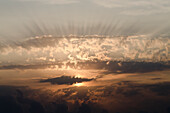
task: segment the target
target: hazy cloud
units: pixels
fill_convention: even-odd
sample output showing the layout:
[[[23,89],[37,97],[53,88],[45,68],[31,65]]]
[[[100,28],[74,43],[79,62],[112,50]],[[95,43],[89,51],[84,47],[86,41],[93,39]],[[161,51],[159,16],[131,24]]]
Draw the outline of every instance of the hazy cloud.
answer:
[[[76,3],[80,1],[78,0],[19,0],[17,1],[28,2],[38,2],[48,4],[67,4]]]
[[[120,14],[131,15],[147,15],[161,13],[166,13],[170,12],[170,1],[168,0],[136,0],[91,0],[93,1],[88,0],[89,3],[94,3],[94,5],[99,5],[108,8],[114,8],[118,9],[118,12],[122,13]],[[84,3],[80,0],[20,0],[18,1],[27,2],[38,2],[48,4],[68,4],[81,2]]]
[[[150,1],[146,0],[94,0],[94,3],[99,4],[97,5],[103,6],[109,8],[117,8],[121,10],[120,12],[123,14],[132,15],[150,14],[155,13],[165,13],[170,12],[170,1],[168,0],[148,0]]]

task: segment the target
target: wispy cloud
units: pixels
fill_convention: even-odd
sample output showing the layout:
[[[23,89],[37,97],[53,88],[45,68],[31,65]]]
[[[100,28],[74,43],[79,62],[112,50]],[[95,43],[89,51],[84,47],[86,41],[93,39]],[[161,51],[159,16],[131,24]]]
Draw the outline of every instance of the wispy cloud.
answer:
[[[67,4],[76,3],[80,1],[78,0],[19,0],[17,1],[26,2],[38,2],[48,4]]]
[[[165,13],[170,12],[170,1],[168,0],[148,0],[150,1],[146,0],[93,0],[94,3],[104,7],[111,8],[116,8],[120,9],[122,14],[133,15],[139,15],[144,14],[142,15],[157,13]]]

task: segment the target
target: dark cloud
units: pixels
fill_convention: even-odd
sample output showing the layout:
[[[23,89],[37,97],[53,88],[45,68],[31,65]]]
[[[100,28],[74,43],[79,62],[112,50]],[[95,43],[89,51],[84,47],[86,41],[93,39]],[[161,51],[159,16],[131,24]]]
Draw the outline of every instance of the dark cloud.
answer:
[[[170,87],[170,83],[168,82],[166,83],[162,83],[151,85],[147,85],[144,87],[149,87],[149,88],[151,91],[156,93],[161,96],[166,96],[170,95],[170,89],[169,91]]]
[[[169,70],[170,68],[169,61],[168,63],[154,62],[136,62],[128,61],[130,62],[113,61],[101,61],[98,60],[94,61],[78,62],[77,64],[68,62],[64,65],[67,67],[70,67],[74,69],[85,69],[89,70],[94,69],[94,70],[96,69],[98,70],[103,69],[107,70],[102,74],[119,73],[143,73],[157,71]],[[63,68],[61,67],[65,64],[59,62],[54,62],[56,63],[44,63],[32,65],[10,65],[0,66],[1,71],[3,69],[36,69],[55,68],[55,66],[58,66],[58,68]],[[106,63],[109,62],[109,64]]]
[[[131,61],[127,62],[119,61],[100,61],[98,60],[94,61],[89,61],[76,63],[78,64],[75,67],[74,63],[67,63],[67,65],[73,68],[77,68],[78,67],[82,69],[104,69],[108,71],[104,72],[104,74],[115,73],[143,73],[155,71],[162,71],[168,69],[170,69],[170,67],[169,63],[153,62],[139,62]],[[109,64],[106,63],[109,62]]]
[[[44,63],[46,64],[42,63],[41,64],[37,64],[31,65],[32,64],[28,65],[30,64],[26,65],[10,65],[0,66],[1,71],[2,70],[7,69],[22,69],[20,70],[25,69],[41,69],[52,68],[56,65],[59,65],[57,66],[61,67],[62,63],[54,63],[56,64],[52,63]]]
[[[35,91],[31,89],[23,89],[23,87],[4,86],[0,86],[0,91],[6,90],[5,92],[9,94],[7,95],[2,92],[0,92],[0,113],[94,113],[91,111],[94,111],[93,108],[95,104],[91,103],[78,103],[78,100],[74,105],[74,109],[72,110],[68,109],[70,108],[69,103],[68,103],[60,97],[58,98],[53,97],[55,98],[49,97],[53,99],[45,100],[48,98],[48,94],[44,95],[42,95],[40,90],[37,90]],[[107,110],[103,109],[104,108],[99,108],[98,113],[108,113]],[[40,100],[36,98],[34,98],[35,95],[42,96],[39,98],[41,98]],[[43,92],[42,92],[43,94],[45,93]]]
[[[65,84],[69,84],[70,85],[74,83],[78,83],[86,81],[92,81],[93,79],[84,78],[80,78],[68,76],[60,76],[62,77],[53,78],[39,81],[42,82],[50,82],[52,84],[60,84],[58,85]]]
[[[142,73],[156,71],[161,71],[166,69],[170,69],[170,65],[164,64],[165,63],[153,62],[112,62],[105,68],[107,69],[112,73]],[[121,65],[118,64],[120,63]]]
[[[170,95],[169,89],[170,83],[168,82],[152,84],[140,84],[128,81],[120,81],[107,86],[97,86],[85,87],[87,86],[79,87],[73,87],[61,89],[56,91],[44,90],[35,90],[25,87],[1,86],[0,87],[0,113],[58,113],[169,113],[170,109],[170,102],[169,93]],[[70,103],[70,100],[75,101]],[[63,92],[62,96],[60,92]]]
[[[150,80],[161,80],[163,78],[153,78]]]

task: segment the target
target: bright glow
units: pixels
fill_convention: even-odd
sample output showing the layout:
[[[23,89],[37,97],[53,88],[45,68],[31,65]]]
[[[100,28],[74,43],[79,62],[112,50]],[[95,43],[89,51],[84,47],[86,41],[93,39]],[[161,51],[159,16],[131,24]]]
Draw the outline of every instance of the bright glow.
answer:
[[[73,85],[75,86],[79,86],[77,87],[83,86],[83,83],[77,83],[75,84]]]
[[[108,37],[88,35],[83,37],[78,36],[75,38],[68,36],[67,38],[53,37],[49,36],[49,37],[38,36],[40,37],[29,38],[21,42],[16,42],[19,44],[6,44],[7,46],[3,46],[0,50],[0,55],[1,61],[1,65],[7,65],[5,64],[14,65],[12,64],[18,65],[22,64],[31,65],[36,63],[39,64],[54,64],[56,65],[48,68],[59,70],[65,70],[80,69],[84,66],[76,65],[82,62],[94,61],[107,61],[106,65],[109,65],[109,61],[137,61],[156,62],[160,61],[167,62],[170,60],[169,53],[169,48],[166,46],[170,44],[170,40],[167,38],[156,38],[152,40],[146,35],[136,35],[125,37]],[[41,45],[37,46],[36,44]],[[121,66],[121,64],[118,65]],[[27,46],[22,46],[25,45]]]
[[[79,78],[83,77],[79,74],[78,74],[74,77]]]

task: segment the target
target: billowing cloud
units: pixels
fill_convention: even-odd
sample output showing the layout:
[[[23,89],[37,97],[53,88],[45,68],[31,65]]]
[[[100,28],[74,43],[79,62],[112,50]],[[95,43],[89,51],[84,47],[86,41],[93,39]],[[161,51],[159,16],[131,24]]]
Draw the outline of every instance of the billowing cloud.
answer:
[[[161,38],[163,37],[151,39],[144,35],[133,36],[123,37],[111,37],[94,35],[88,36],[81,36],[83,37],[77,36],[59,37],[47,36],[31,38],[21,42],[17,42],[10,44],[1,47],[1,55],[0,55],[3,62],[10,62],[17,61],[30,63],[33,62],[40,62],[38,61],[47,62],[58,62],[56,61],[65,62],[69,62],[74,63],[84,61],[93,61],[97,59],[97,60],[102,61],[138,61],[157,62],[161,61],[165,62],[169,61],[170,58],[169,53],[169,46],[168,46],[170,43],[168,38]]]
[[[22,69],[41,68],[59,68],[66,69],[70,67],[80,69],[89,67],[84,64],[80,64],[85,62],[87,65],[99,64],[100,68],[99,69],[107,68],[111,72],[136,72],[133,70],[125,70],[130,68],[123,65],[119,62],[149,62],[156,63],[154,62],[164,63],[168,64],[170,59],[169,44],[170,44],[169,35],[161,35],[162,33],[158,33],[154,30],[157,33],[143,33],[136,29],[135,25],[122,27],[124,26],[122,24],[118,25],[108,25],[98,24],[91,27],[86,27],[82,26],[82,28],[75,26],[66,27],[66,26],[61,27],[57,27],[53,30],[57,34],[50,33],[53,35],[40,35],[33,37],[28,38],[24,40],[20,40],[11,42],[6,42],[0,41],[0,54],[1,64],[0,62],[1,69],[12,69],[17,68]],[[114,65],[114,61],[119,63],[119,67],[123,67],[118,69]],[[44,33],[40,26],[37,31]],[[156,70],[159,66],[155,66],[157,67],[149,70],[150,71]],[[140,64],[138,69],[145,66]],[[143,72],[146,70],[136,70],[139,72]],[[109,66],[116,68],[114,69],[110,69]],[[36,31],[36,29],[32,29],[32,31]],[[97,69],[96,65],[93,66]],[[70,34],[74,32],[76,34]],[[37,34],[36,32],[33,34]],[[133,65],[134,67],[137,65]]]
[[[99,4],[97,5],[103,6],[109,8],[116,8],[121,9],[121,13],[129,15],[139,15],[144,14],[161,13],[165,13],[170,12],[170,1],[168,0],[148,0],[150,1],[146,0],[94,0],[94,3]]]

